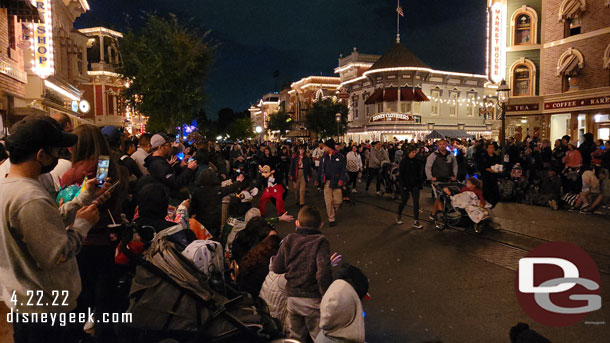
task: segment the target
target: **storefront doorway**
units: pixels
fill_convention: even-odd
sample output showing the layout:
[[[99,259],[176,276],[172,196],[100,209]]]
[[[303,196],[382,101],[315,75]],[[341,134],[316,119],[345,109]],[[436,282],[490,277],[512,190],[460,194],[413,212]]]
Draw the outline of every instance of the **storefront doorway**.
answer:
[[[570,135],[570,128],[571,114],[560,114],[552,115],[550,123],[551,128],[551,132],[550,137],[552,143],[557,139],[561,139],[565,135]]]

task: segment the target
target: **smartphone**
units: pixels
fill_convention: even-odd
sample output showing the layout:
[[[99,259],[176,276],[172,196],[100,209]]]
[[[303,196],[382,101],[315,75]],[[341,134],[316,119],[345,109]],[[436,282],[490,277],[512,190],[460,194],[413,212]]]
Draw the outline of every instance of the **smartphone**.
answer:
[[[188,163],[195,161],[196,160],[192,157],[188,159]]]
[[[117,181],[111,185],[106,192],[112,193],[117,188],[120,183],[120,181]],[[96,199],[95,200],[98,204],[98,206],[102,205],[104,203],[100,202],[100,197],[104,195],[102,195]]]
[[[184,159],[185,155],[183,152],[180,152],[176,154],[177,159],[181,161]]]
[[[104,155],[100,155],[98,161],[96,177],[97,183],[97,187],[101,187],[104,183],[108,176],[109,162],[109,156]]]
[[[241,174],[241,169],[239,168],[235,170],[237,171],[236,172],[239,174]]]

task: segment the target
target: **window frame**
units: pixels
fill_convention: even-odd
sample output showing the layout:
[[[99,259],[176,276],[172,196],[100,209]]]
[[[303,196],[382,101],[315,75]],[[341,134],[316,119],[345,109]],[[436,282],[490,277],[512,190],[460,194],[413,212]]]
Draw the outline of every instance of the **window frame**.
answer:
[[[511,46],[517,46],[538,45],[538,16],[537,12],[533,8],[523,5],[513,13],[511,20]],[[517,27],[516,22],[521,15],[528,15],[530,19],[530,42],[526,43],[516,44],[515,40],[516,36]]]
[[[440,106],[441,102],[440,100],[442,96],[442,90],[439,88],[432,88],[430,92],[432,98],[439,99],[431,102],[431,113],[430,111],[431,116],[439,116],[440,114]],[[436,108],[436,111],[433,110]],[[436,93],[437,95],[434,94]]]

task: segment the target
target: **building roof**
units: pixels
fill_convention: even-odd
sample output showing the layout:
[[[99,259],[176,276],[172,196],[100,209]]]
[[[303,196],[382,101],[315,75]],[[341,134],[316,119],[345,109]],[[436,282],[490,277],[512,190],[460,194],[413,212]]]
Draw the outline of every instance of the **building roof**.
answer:
[[[409,67],[430,68],[430,67],[413,54],[408,48],[403,45],[399,43],[395,43],[392,48],[388,50],[385,54],[378,59],[369,70],[383,69],[388,68],[405,67]]]
[[[19,21],[28,22],[42,22],[40,14],[35,6],[28,0],[0,0],[0,8],[7,8],[7,15],[15,15]]]

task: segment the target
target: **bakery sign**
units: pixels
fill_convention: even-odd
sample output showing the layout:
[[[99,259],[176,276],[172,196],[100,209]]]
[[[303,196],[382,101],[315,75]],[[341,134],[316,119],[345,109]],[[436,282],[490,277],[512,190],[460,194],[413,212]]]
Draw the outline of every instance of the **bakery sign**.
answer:
[[[422,120],[419,116],[404,114],[405,113],[389,112],[383,112],[372,116],[370,119],[370,122],[392,121],[396,121],[412,123],[418,123]]]
[[[580,107],[593,106],[606,105],[610,106],[610,96],[601,96],[597,97],[587,98],[581,99],[567,100],[563,101],[547,102],[544,103],[544,110],[556,110],[573,108]]]
[[[508,112],[521,112],[534,111],[538,111],[539,109],[539,104],[516,104],[514,105],[507,105],[506,110]]]

